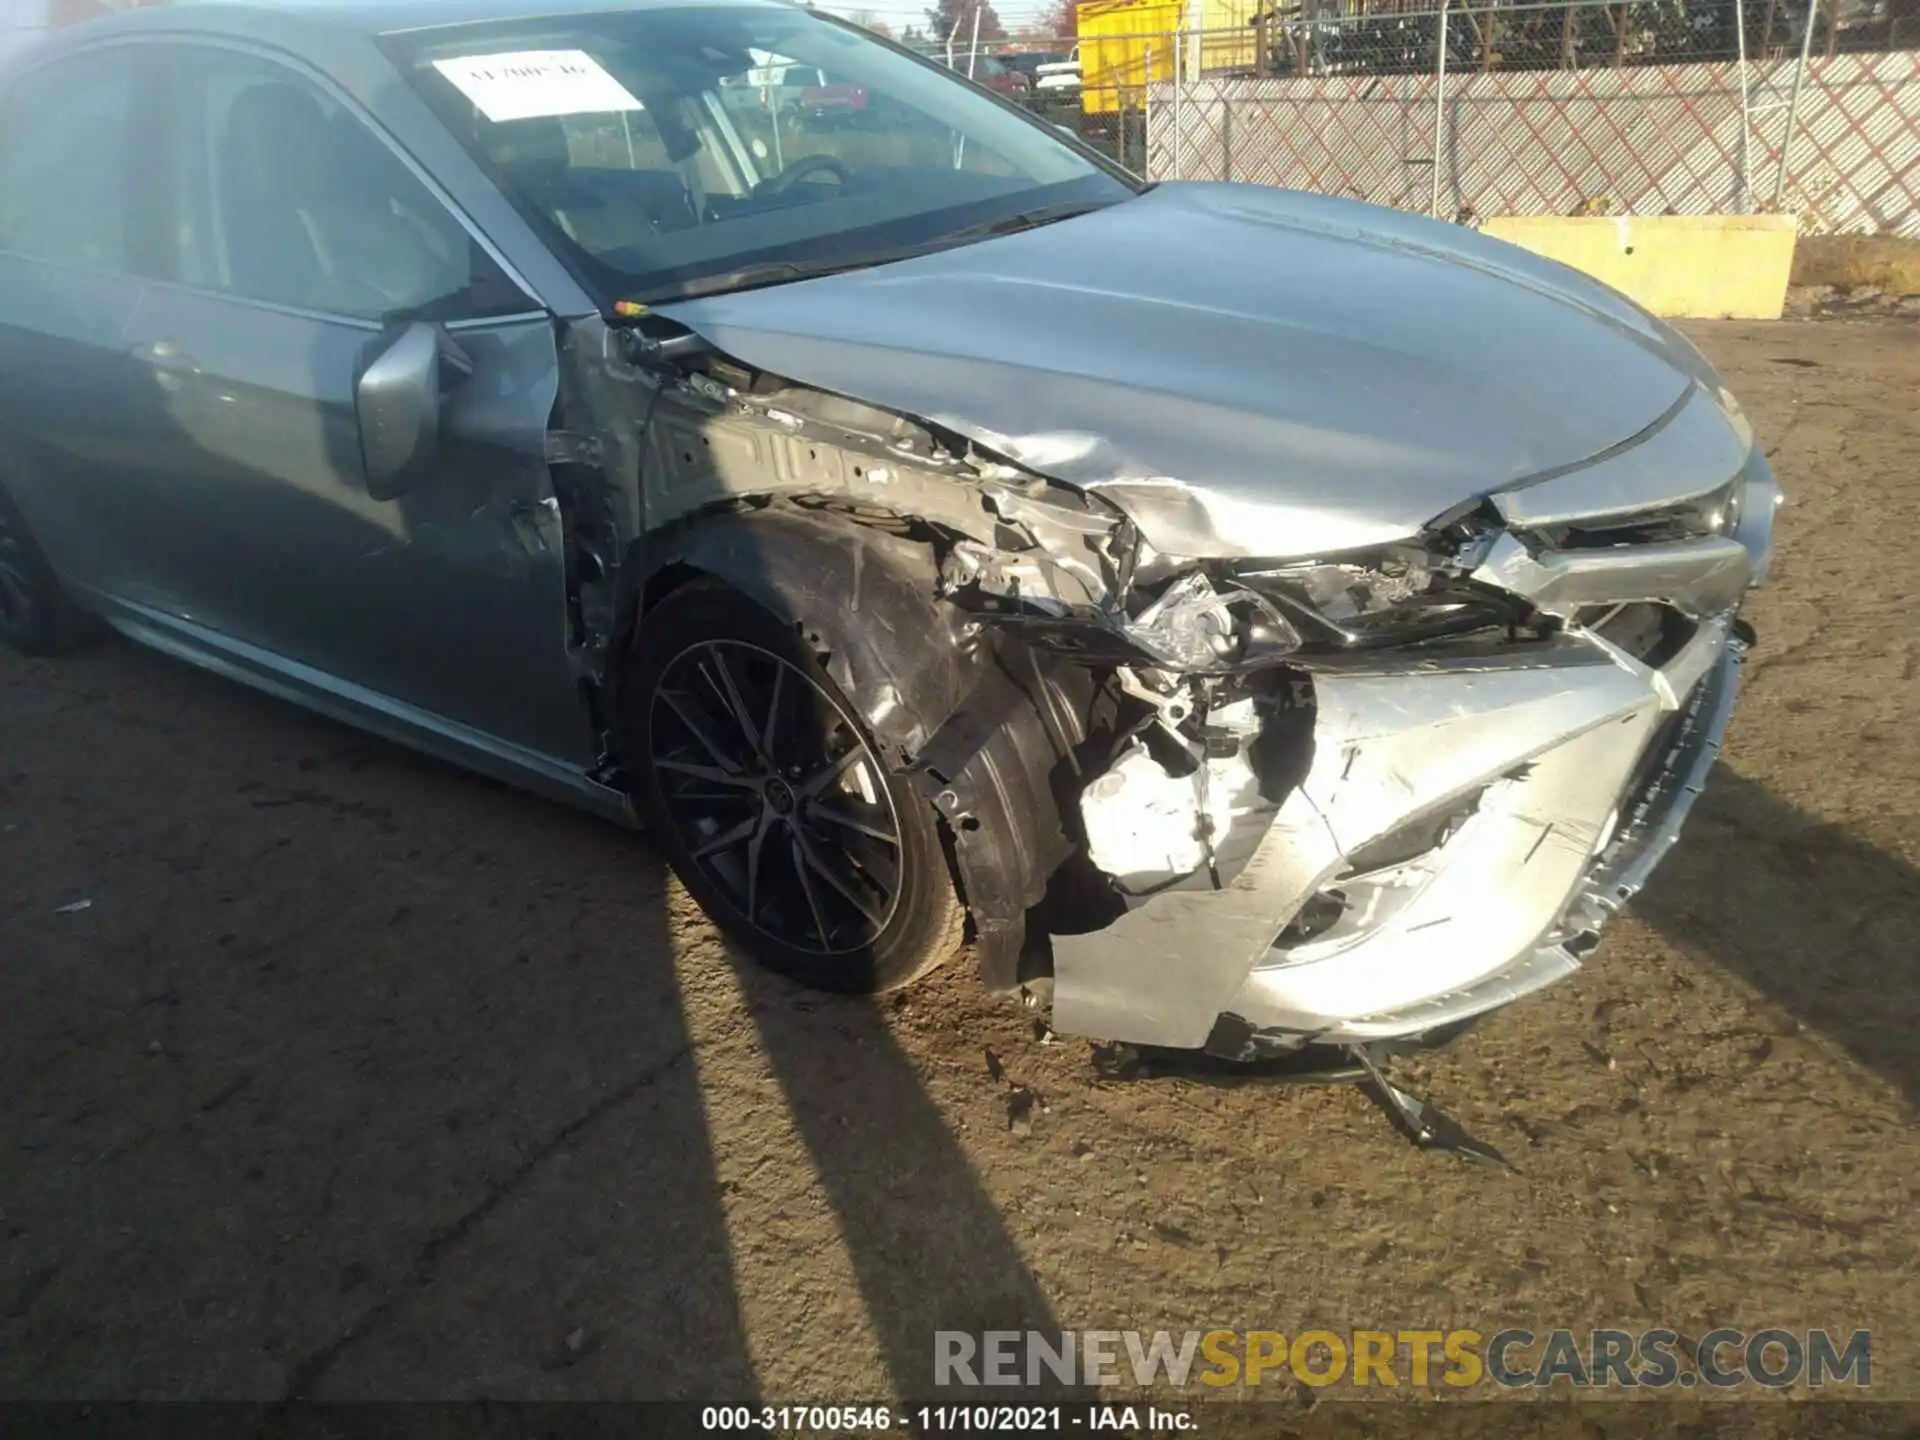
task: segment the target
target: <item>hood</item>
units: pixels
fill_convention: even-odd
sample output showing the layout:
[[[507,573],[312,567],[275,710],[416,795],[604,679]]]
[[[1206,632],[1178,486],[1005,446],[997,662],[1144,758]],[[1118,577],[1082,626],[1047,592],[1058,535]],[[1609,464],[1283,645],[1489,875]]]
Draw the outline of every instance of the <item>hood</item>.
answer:
[[[659,307],[719,348],[752,366],[949,428],[1040,474],[1109,496],[1165,554],[1275,558],[1348,549],[1405,537],[1464,500],[1582,462],[1639,434],[1672,408],[1704,367],[1691,346],[1625,299],[1574,271],[1465,229],[1357,202],[1246,185],[1169,183],[1096,213],[867,270]]]

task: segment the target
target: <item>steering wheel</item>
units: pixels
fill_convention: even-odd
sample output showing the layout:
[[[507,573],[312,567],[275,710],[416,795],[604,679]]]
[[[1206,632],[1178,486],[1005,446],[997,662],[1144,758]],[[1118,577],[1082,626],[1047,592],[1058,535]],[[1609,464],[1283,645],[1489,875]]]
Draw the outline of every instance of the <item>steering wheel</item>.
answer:
[[[846,166],[833,156],[825,154],[813,154],[799,158],[776,175],[763,180],[755,186],[756,192],[763,195],[781,195],[787,193],[797,181],[813,173],[831,172],[842,186],[850,183],[851,175]]]

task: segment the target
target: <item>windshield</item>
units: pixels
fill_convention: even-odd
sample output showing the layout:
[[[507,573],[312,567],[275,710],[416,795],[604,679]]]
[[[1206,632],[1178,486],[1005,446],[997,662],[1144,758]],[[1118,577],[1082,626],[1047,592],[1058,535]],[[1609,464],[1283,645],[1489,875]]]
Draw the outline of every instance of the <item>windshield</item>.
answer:
[[[930,63],[843,23],[800,9],[716,6],[577,15],[401,34],[387,41],[411,82],[605,307],[621,299],[657,300],[729,283],[766,283],[768,269],[791,266],[793,276],[861,263],[1118,202],[1134,192],[1128,181],[1061,141],[1056,132]]]

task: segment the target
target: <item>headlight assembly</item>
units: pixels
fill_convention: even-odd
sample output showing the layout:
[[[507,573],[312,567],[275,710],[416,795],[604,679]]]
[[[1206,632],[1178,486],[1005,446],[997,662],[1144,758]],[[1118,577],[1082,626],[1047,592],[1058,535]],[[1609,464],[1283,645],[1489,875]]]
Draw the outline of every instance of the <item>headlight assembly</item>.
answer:
[[[1234,579],[1273,601],[1310,646],[1356,649],[1411,643],[1524,622],[1525,610],[1510,597],[1461,580],[1425,550],[1409,546],[1397,546],[1349,559],[1240,571]]]

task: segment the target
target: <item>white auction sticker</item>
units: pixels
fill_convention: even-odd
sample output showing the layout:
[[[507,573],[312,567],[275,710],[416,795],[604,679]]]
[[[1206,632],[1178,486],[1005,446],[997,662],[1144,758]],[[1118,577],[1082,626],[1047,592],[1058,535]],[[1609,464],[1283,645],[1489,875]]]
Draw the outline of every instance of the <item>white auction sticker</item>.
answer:
[[[582,50],[550,50],[503,53],[436,60],[432,64],[492,122],[585,113],[600,113],[642,110],[644,106],[591,56]]]

